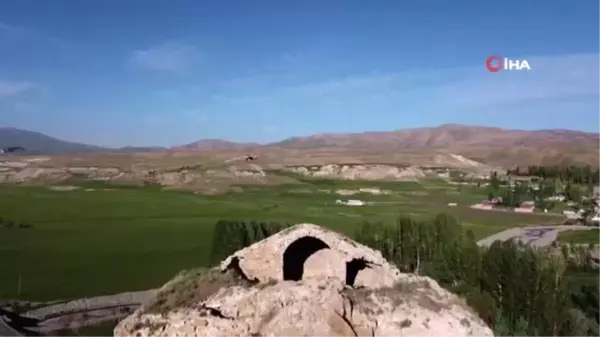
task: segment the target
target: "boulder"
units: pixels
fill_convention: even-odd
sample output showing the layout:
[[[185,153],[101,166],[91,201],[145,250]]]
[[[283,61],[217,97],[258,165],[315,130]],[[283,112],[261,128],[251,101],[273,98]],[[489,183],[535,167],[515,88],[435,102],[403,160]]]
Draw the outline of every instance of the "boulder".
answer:
[[[463,300],[442,288],[433,279],[399,272],[397,268],[385,260],[380,253],[357,243],[342,235],[311,224],[300,224],[282,231],[233,254],[214,269],[184,273],[165,285],[154,298],[118,324],[114,331],[115,336],[311,336],[398,336],[402,335],[423,336],[443,335],[448,336],[493,336],[492,331]]]

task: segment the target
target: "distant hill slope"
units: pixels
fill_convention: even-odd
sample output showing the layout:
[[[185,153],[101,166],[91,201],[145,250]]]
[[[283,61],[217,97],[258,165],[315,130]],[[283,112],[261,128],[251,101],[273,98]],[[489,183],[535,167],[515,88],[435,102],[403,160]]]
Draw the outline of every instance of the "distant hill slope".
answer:
[[[178,150],[191,150],[214,151],[243,150],[259,147],[262,145],[255,143],[238,143],[225,140],[217,139],[204,139],[195,142],[180,146],[174,147],[171,149]]]
[[[492,127],[472,126],[453,124],[447,124],[436,127],[417,128],[386,132],[371,132],[347,134],[325,134],[306,137],[293,137],[271,145],[292,149],[328,148],[382,151],[423,150],[441,150],[463,155],[483,162],[505,166],[509,165],[554,164],[573,163],[599,165],[600,134],[568,130],[537,130],[533,131],[517,130],[510,130]]]
[[[165,149],[160,147],[134,147],[112,148],[103,147],[75,142],[69,142],[37,132],[8,127],[0,127],[0,147],[16,146],[20,146],[26,149],[25,154],[58,154],[77,153],[100,152],[142,152],[160,150]]]
[[[346,146],[364,149],[388,147],[392,148],[413,149],[435,149],[481,147],[530,146],[593,146],[598,148],[599,134],[567,130],[538,130],[534,131],[516,130],[510,130],[492,127],[470,126],[455,124],[448,124],[436,127],[417,128],[386,132],[373,132],[338,134],[324,134],[305,137],[293,137],[274,144],[279,146],[291,148],[320,147],[342,147]]]
[[[322,134],[305,137],[292,137],[279,142],[263,145],[252,143],[239,143],[218,139],[206,139],[168,149],[175,151],[239,151],[266,152],[275,149],[303,150],[303,152],[319,149],[329,149],[350,153],[354,151],[371,152],[389,152],[416,151],[420,152],[439,151],[460,155],[489,164],[504,166],[543,164],[547,165],[560,164],[583,164],[598,165],[600,158],[600,134],[568,130],[510,130],[492,127],[447,124],[436,127],[417,128],[385,132],[373,132],[338,134]],[[0,147],[21,146],[27,148],[29,153],[43,153],[50,154],[84,152],[143,152],[167,150],[161,147],[127,147],[116,149],[65,141],[36,132],[10,128],[0,128]]]
[[[97,146],[73,142],[64,141],[38,132],[18,129],[17,128],[1,127],[0,130],[0,147],[15,146],[20,146],[25,148],[27,153],[37,153],[52,154],[63,153],[86,152],[94,152],[109,151],[110,149]]]

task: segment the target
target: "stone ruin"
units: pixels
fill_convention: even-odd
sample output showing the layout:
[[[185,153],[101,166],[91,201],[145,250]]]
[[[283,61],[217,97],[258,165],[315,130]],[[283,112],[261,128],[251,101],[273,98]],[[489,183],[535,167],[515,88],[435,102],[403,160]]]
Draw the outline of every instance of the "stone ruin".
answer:
[[[396,281],[404,275],[396,268],[385,260],[379,252],[357,243],[344,236],[315,225],[307,224],[301,224],[284,230],[266,239],[242,249],[224,260],[220,266],[221,270],[226,270],[233,262],[238,263],[241,269],[249,279],[255,279],[259,282],[264,283],[271,281],[297,281],[332,277],[344,282],[347,286],[371,287],[393,286]]]
[[[454,336],[493,336],[492,331],[462,299],[440,287],[437,282],[429,278],[400,272],[396,267],[385,260],[379,252],[357,243],[338,233],[310,224],[298,224],[234,253],[214,269],[191,276],[183,274],[167,284],[159,291],[155,300],[142,306],[136,312],[119,323],[114,332],[115,336],[328,336],[431,336],[435,335]]]

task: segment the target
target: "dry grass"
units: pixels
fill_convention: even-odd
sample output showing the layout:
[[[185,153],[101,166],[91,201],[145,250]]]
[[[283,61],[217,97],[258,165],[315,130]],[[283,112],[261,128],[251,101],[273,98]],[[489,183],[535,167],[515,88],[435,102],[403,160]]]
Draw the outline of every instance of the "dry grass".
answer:
[[[192,270],[183,272],[168,283],[160,290],[153,299],[142,305],[141,312],[146,313],[163,314],[179,308],[192,308],[197,306],[212,295],[218,292],[221,288],[233,286],[251,286],[251,283],[245,280],[232,269],[222,273],[218,268],[207,269],[201,268]]]
[[[311,165],[342,164],[377,164],[400,165],[449,166],[458,165],[457,161],[452,159],[447,152],[429,151],[358,151],[350,149],[302,149],[286,150],[269,148],[253,152],[259,158],[251,163],[267,169],[298,165],[307,166]],[[202,165],[208,168],[219,168],[228,164],[246,166],[248,164],[242,159],[227,163],[226,161],[236,158],[243,158],[246,152],[234,151],[222,151],[218,152],[163,152],[118,154],[112,153],[102,153],[71,155],[62,155],[48,156],[50,160],[36,164],[42,167],[94,166],[99,167],[113,167],[125,170],[130,169],[142,170],[147,169],[166,169],[194,165]],[[15,156],[14,160],[21,159],[33,158],[37,156]]]

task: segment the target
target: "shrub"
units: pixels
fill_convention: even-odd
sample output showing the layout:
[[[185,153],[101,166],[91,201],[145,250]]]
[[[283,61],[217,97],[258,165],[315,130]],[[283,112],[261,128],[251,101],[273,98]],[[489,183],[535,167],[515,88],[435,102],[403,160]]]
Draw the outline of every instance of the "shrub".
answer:
[[[254,220],[247,222],[231,220],[219,220],[215,225],[215,229],[212,242],[212,249],[210,259],[211,265],[216,265],[230,255],[241,249],[254,243],[262,240],[290,226],[289,224],[283,224],[275,222],[265,223],[267,222],[259,222]]]

